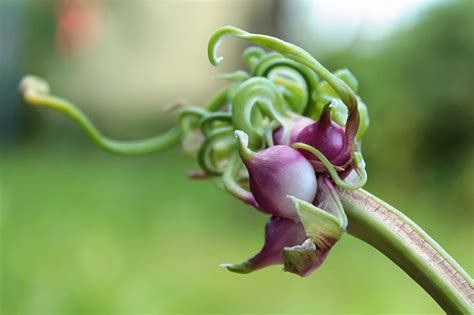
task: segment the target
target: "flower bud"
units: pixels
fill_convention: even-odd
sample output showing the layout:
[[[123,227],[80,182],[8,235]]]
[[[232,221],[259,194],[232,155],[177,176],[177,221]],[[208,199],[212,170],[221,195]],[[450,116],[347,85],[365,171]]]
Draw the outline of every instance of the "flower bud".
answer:
[[[303,129],[310,124],[314,123],[314,120],[304,116],[297,116],[290,120],[286,128],[290,128],[290,134],[287,143],[283,143],[283,127],[277,128],[273,134],[273,140],[275,145],[290,145],[296,142],[298,136]]]
[[[243,131],[235,131],[235,135],[239,138],[240,142],[239,152],[249,173],[249,188],[259,206],[267,212],[279,216],[289,218],[293,218],[297,217],[296,207],[287,197],[287,195],[292,195],[300,199],[311,203],[315,197],[317,189],[317,184],[316,175],[311,164],[299,151],[290,147],[281,145],[273,146],[259,152],[254,152],[248,149],[248,137]]]
[[[295,142],[301,142],[311,146],[319,150],[334,166],[343,166],[351,159],[351,145],[348,140],[344,129],[330,119],[331,108],[329,103],[324,109],[319,120],[305,127],[299,134]],[[320,162],[313,154],[305,150],[300,150],[301,153],[312,162],[315,167],[316,171],[325,171],[324,167],[313,162]]]

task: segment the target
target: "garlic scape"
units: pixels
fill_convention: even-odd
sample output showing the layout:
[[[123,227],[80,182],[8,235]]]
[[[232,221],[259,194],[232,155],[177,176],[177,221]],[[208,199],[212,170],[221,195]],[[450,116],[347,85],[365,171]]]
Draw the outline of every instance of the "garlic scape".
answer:
[[[196,160],[199,169],[189,174],[191,179],[209,180],[234,197],[269,217],[265,229],[264,245],[256,255],[240,264],[223,264],[228,270],[239,273],[247,273],[273,265],[282,265],[285,271],[305,277],[320,267],[333,247],[346,231],[378,249],[403,269],[432,296],[448,314],[474,314],[474,291],[472,278],[435,242],[413,222],[395,209],[361,189],[368,180],[362,153],[362,140],[369,126],[368,109],[358,94],[358,81],[348,69],[331,72],[302,48],[274,37],[250,33],[232,26],[225,26],[217,30],[210,38],[208,45],[208,57],[212,65],[220,64],[223,58],[217,55],[217,47],[225,38],[236,37],[262,46],[247,48],[243,53],[243,60],[247,68],[218,76],[228,82],[228,86],[207,103],[196,106],[185,104],[176,107],[178,114],[176,126],[161,134],[147,139],[126,141],[112,139],[101,133],[87,116],[74,104],[52,94],[46,81],[34,76],[25,76],[18,87],[26,103],[35,106],[43,106],[62,112],[76,122],[97,146],[114,153],[127,155],[142,154],[160,151],[180,142],[184,152]]]

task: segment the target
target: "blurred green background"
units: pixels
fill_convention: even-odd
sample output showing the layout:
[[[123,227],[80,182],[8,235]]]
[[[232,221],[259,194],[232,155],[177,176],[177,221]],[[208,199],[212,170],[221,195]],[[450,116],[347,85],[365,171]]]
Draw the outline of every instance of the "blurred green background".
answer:
[[[305,47],[333,71],[346,66],[359,78],[360,94],[370,110],[371,124],[363,146],[370,176],[366,189],[402,210],[442,245],[472,276],[474,272],[473,231],[474,177],[474,98],[474,1],[81,1],[77,0],[33,1],[0,1],[0,135],[0,191],[1,203],[0,314],[113,314],[204,313],[341,313],[442,314],[441,310],[425,292],[386,257],[347,234],[332,251],[322,268],[304,280],[273,267],[247,275],[234,274],[218,267],[221,262],[241,262],[258,251],[262,245],[265,217],[220,191],[211,182],[189,181],[185,174],[198,166],[177,149],[142,157],[116,157],[96,149],[70,120],[50,110],[30,108],[23,105],[16,90],[21,76],[30,72],[48,79],[55,93],[75,101],[106,134],[118,138],[147,137],[165,129],[177,120],[169,108],[178,101],[201,105],[225,84],[213,78],[217,73],[242,67],[239,55],[246,44],[236,40],[225,43],[220,52],[227,57],[221,68],[212,68],[206,57],[207,38],[219,26],[231,24],[259,33],[275,35]]]

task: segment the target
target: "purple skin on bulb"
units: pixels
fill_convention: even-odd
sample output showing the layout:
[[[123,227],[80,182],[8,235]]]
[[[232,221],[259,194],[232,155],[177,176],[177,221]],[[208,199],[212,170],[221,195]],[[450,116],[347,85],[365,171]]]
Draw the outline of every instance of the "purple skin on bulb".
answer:
[[[318,248],[314,242],[308,236],[298,214],[297,205],[294,201],[294,198],[311,203],[320,202],[325,206],[332,206],[325,203],[321,194],[317,195],[319,190],[316,174],[312,165],[297,149],[284,145],[275,145],[258,152],[254,152],[248,148],[248,136],[242,131],[235,131],[236,136],[240,139],[239,151],[243,161],[249,173],[249,188],[257,203],[259,208],[272,215],[265,227],[265,243],[259,253],[241,264],[226,264],[221,265],[236,273],[248,273],[274,264],[285,264],[285,270],[303,276],[307,276],[322,264],[336,240],[325,238],[322,248]]]
[[[316,196],[317,188],[317,182],[316,175],[310,162],[298,151],[288,146],[280,145],[273,146],[258,152],[251,151],[248,147],[248,137],[245,132],[237,130],[234,134],[239,138],[240,144],[239,151],[243,161],[249,173],[249,188],[257,203],[260,208],[273,215],[289,218],[298,218],[295,204],[286,196],[291,195],[295,197],[308,202],[312,202]]]
[[[263,268],[270,265],[278,264],[282,264],[283,262],[282,252],[285,247],[289,247],[301,244],[307,237],[302,224],[293,220],[280,217],[272,216],[267,223],[265,227],[265,243],[260,252],[248,260],[245,264],[246,265],[253,270]]]
[[[290,134],[289,138],[288,143],[283,143],[282,139],[283,135],[283,129],[284,128],[280,127],[275,130],[273,134],[273,140],[275,145],[290,145],[296,142],[298,136],[303,129],[310,124],[314,123],[314,120],[304,116],[299,116],[292,119],[289,123],[288,128],[290,128]]]
[[[334,166],[343,166],[351,160],[351,145],[344,129],[330,119],[331,106],[326,106],[323,111],[319,120],[305,127],[297,137],[296,142],[301,142],[309,145],[319,150]],[[302,149],[298,150],[308,159],[312,162],[320,162],[318,158],[311,153]],[[320,172],[325,170],[325,167],[317,167],[316,171]]]
[[[265,242],[263,248],[254,256],[243,263],[239,264],[223,264],[220,266],[225,267],[234,272],[241,273],[247,273],[273,265],[278,264],[282,264],[284,261],[282,254],[285,247],[289,247],[296,246],[304,242],[307,237],[303,225],[299,222],[293,220],[275,216],[272,216],[268,221],[265,227]]]
[[[256,153],[251,158],[244,158],[244,162],[249,172],[249,178],[250,190],[261,208],[274,215],[289,218],[297,218],[298,216],[295,206],[291,200],[286,197],[290,195],[305,201],[312,202],[315,197],[317,189],[317,182],[315,173],[311,164],[300,152],[290,147],[281,145],[277,145]]]
[[[294,220],[275,216],[272,216],[268,221],[265,227],[265,240],[263,248],[254,256],[243,263],[239,264],[223,264],[220,266],[225,267],[234,272],[241,273],[247,273],[273,265],[284,263],[283,251],[290,248],[299,247],[305,244],[312,241],[308,239],[306,232],[302,223]],[[302,272],[296,272],[301,276],[306,277],[314,271],[323,263],[330,251],[330,247],[321,251],[313,244],[314,250],[319,254],[313,259],[300,262],[306,265]]]

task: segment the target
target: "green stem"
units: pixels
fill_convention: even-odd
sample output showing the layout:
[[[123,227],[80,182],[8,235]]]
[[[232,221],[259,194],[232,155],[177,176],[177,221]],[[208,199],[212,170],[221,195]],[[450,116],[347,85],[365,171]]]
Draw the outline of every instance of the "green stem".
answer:
[[[35,93],[29,93],[25,95],[26,101],[32,105],[49,107],[64,113],[75,121],[83,130],[92,141],[98,146],[112,153],[127,155],[136,154],[142,154],[162,150],[174,144],[179,141],[182,132],[180,127],[174,127],[166,132],[154,137],[146,139],[127,141],[114,140],[103,135],[94,125],[86,115],[71,103],[60,98],[48,95],[43,95]]]
[[[349,219],[348,233],[370,244],[389,258],[401,268],[414,280],[449,314],[472,314],[474,310],[474,295],[473,280],[431,237],[412,221],[396,209],[362,189],[351,191],[338,189],[338,193],[341,198],[344,208]]]
[[[205,109],[206,109],[211,112],[213,112],[219,110],[223,104],[227,99],[228,93],[228,88],[224,88],[226,89],[221,90],[217,95],[206,104]]]
[[[198,162],[201,168],[209,175],[217,176],[222,175],[223,171],[219,168],[212,153],[215,148],[215,144],[220,141],[224,138],[232,136],[233,126],[224,126],[212,130],[212,132],[207,135],[201,145],[197,156]]]
[[[183,131],[180,126],[176,126],[161,134],[150,138],[137,140],[125,141],[112,139],[102,134],[85,114],[71,102],[49,94],[49,89],[45,81],[34,77],[25,77],[22,81],[20,88],[22,90],[25,101],[31,105],[48,107],[64,113],[76,122],[96,145],[110,152],[125,155],[131,155],[144,154],[159,151],[167,148],[173,145],[179,141]],[[205,106],[208,111],[214,111],[220,108],[227,98],[227,89],[222,91]]]
[[[317,157],[326,168],[331,177],[337,186],[341,187],[345,189],[352,190],[357,189],[362,187],[366,184],[367,180],[367,174],[365,170],[365,165],[362,161],[361,153],[355,151],[355,159],[356,171],[360,177],[358,181],[354,183],[348,182],[340,178],[335,167],[324,155],[324,154],[315,148],[301,142],[296,142],[290,146],[296,149],[303,149],[311,153]]]
[[[342,80],[336,76],[318,62],[315,58],[302,48],[274,37],[263,35],[250,33],[236,27],[230,26],[224,26],[215,31],[209,40],[208,49],[208,56],[212,65],[217,65],[222,61],[223,57],[218,57],[216,53],[217,48],[222,40],[226,37],[231,36],[235,36],[245,40],[248,40],[279,53],[285,57],[305,66],[312,70],[322,78],[325,79],[338,94],[343,102],[347,105],[349,110],[357,109],[357,99],[351,88]]]

